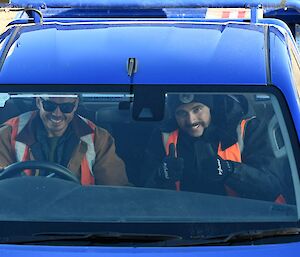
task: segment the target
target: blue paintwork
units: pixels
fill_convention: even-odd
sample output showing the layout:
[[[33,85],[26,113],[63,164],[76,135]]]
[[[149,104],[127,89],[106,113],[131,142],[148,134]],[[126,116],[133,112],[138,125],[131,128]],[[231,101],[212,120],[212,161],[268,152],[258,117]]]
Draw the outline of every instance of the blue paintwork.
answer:
[[[291,243],[287,244],[266,245],[256,246],[240,246],[204,247],[197,247],[155,248],[129,248],[121,247],[123,248],[110,247],[59,247],[37,246],[22,246],[4,245],[0,246],[0,251],[3,256],[26,257],[28,256],[33,257],[43,257],[47,256],[56,257],[60,256],[69,257],[85,256],[92,257],[96,256],[115,257],[127,257],[139,256],[148,257],[152,256],[163,257],[180,257],[184,256],[193,257],[214,257],[218,256],[227,257],[264,257],[268,256],[275,257],[292,257],[296,256],[300,248],[300,243]]]
[[[285,6],[288,7],[299,8],[300,4],[298,0],[288,0],[283,2],[282,0],[249,0],[245,1],[237,0],[174,0],[109,0],[71,0],[73,1],[65,0],[11,0],[11,5],[21,7],[26,7],[29,5],[33,6],[37,6],[58,7],[85,7],[126,8],[132,7],[133,8],[150,8],[157,7],[155,8],[174,7],[239,7],[247,5],[250,6],[256,6],[261,5],[269,7],[281,7]]]
[[[201,83],[216,84],[266,84],[264,52],[263,48],[264,42],[263,30],[262,26],[247,25],[248,30],[244,30],[245,25],[224,24],[216,25],[189,25],[182,23],[171,25],[156,24],[152,23],[142,28],[138,25],[108,27],[104,25],[81,26],[49,25],[27,27],[22,29],[22,33],[11,49],[11,55],[7,58],[0,74],[0,80],[4,83],[44,83],[61,83],[65,84],[80,83],[93,83],[126,84],[130,82],[125,69],[128,57],[136,57],[139,61],[139,72],[135,75],[134,83],[139,84],[197,84]],[[235,52],[241,45],[245,46],[242,51]],[[247,44],[250,37],[253,44]],[[87,48],[82,51],[83,46]]]
[[[297,132],[299,141],[300,141],[300,115],[299,96],[293,82],[291,74],[290,57],[286,45],[283,40],[284,40],[284,35],[281,34],[281,32],[274,28],[272,28],[270,36],[270,43],[271,61],[272,81],[283,93],[286,99],[290,109],[292,113],[292,115]],[[280,70],[280,75],[278,74]]]

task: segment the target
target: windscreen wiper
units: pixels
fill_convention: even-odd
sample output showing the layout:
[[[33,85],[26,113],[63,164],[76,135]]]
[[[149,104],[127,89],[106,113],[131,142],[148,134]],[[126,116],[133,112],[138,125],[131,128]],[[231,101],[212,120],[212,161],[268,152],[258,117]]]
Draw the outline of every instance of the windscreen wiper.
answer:
[[[230,245],[235,243],[252,242],[260,239],[290,236],[300,235],[300,228],[296,227],[290,227],[286,228],[281,228],[266,230],[253,230],[241,231],[228,234],[209,237],[198,236],[187,239],[177,235],[157,234],[122,233],[114,232],[88,233],[61,233],[59,232],[43,233],[34,234],[30,236],[15,237],[7,238],[0,238],[0,244],[12,244],[29,245],[34,244],[49,245],[47,244],[56,245],[83,245],[87,246],[96,245],[139,245],[143,244],[147,245],[176,246],[178,247],[183,246],[200,246],[223,245]]]
[[[100,245],[137,244],[143,244],[160,243],[171,240],[179,240],[182,238],[176,235],[156,234],[150,234],[128,233],[109,232],[93,233],[68,233],[53,232],[49,233],[40,233],[29,236],[6,238],[0,239],[1,244],[41,244],[53,244],[57,243],[61,245],[65,243],[68,244],[76,245],[76,243],[80,244],[89,245]]]
[[[225,235],[221,235],[210,237],[194,237],[190,240],[185,240],[181,243],[179,242],[176,246],[189,246],[212,245],[229,245],[235,243],[252,242],[260,239],[280,237],[300,235],[300,228],[296,227],[289,227],[285,228],[280,228],[265,230],[251,230],[235,232]]]

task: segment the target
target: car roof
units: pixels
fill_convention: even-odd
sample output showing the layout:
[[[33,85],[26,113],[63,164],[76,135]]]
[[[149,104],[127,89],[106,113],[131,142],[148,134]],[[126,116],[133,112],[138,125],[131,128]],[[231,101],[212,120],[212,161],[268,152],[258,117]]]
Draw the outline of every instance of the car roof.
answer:
[[[75,23],[62,24],[49,22],[42,25],[33,25],[20,27],[16,36],[12,42],[0,72],[0,80],[5,83],[64,83],[93,83],[126,84],[130,82],[126,67],[129,58],[136,58],[138,65],[138,70],[134,77],[134,83],[149,84],[163,83],[168,84],[196,83],[253,84],[266,84],[266,66],[264,46],[264,32],[263,25],[257,25],[233,23],[213,24],[200,24],[196,22],[178,22],[142,21],[138,22],[114,21],[108,22],[83,24]]]
[[[276,37],[284,41],[286,36],[279,23],[270,21],[260,22],[255,18],[249,22],[224,20],[206,21],[199,19],[118,19],[66,20],[61,18],[42,20],[42,13],[34,23],[28,22],[24,24],[15,23],[1,38],[0,82],[5,83],[61,83],[65,84],[84,83],[127,84],[252,84],[268,84],[269,60],[266,59],[270,46],[266,44],[266,27],[271,26],[276,30]],[[206,6],[241,6],[241,1],[223,1],[219,0],[207,1],[203,0],[191,1],[128,0],[124,2],[119,0],[105,1],[87,0],[83,1],[49,0],[44,1],[34,0],[13,0],[8,4],[12,6],[25,7],[38,7],[42,10],[60,6],[110,8],[118,7],[138,9],[156,8],[177,6],[181,7]],[[247,1],[248,6],[252,6],[254,17],[258,7],[262,4],[271,8],[282,7],[281,1],[272,0],[264,1]],[[137,71],[134,75],[134,79],[128,75],[127,64],[131,57],[137,61]],[[283,45],[277,44],[270,48],[273,52]],[[291,0],[285,2],[287,6],[293,6],[296,2]],[[286,56],[282,55],[283,63]],[[274,76],[279,73],[275,71]]]

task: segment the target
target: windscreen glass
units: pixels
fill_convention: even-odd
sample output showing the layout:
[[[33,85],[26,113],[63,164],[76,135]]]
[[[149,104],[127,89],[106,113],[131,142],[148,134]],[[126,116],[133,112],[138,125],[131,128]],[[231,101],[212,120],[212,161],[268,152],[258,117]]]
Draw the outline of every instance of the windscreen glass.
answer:
[[[4,207],[0,208],[0,220],[68,221],[101,222],[200,222],[204,223],[219,222],[265,222],[298,221],[296,194],[300,191],[296,157],[299,150],[290,139],[290,125],[282,107],[281,100],[274,94],[266,92],[237,93],[204,93],[191,90],[187,92],[165,92],[161,98],[151,98],[146,91],[138,96],[126,92],[18,93],[0,93],[0,120],[2,124],[0,130],[0,197]],[[152,99],[159,102],[151,103]]]

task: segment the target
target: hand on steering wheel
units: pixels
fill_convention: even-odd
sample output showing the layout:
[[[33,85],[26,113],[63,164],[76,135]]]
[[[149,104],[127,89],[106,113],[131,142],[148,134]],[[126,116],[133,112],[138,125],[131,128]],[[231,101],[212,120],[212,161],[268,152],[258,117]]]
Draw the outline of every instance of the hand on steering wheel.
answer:
[[[80,184],[79,180],[70,170],[63,166],[56,163],[40,161],[26,161],[24,162],[20,162],[14,163],[4,168],[0,174],[0,180],[13,177],[17,175],[19,173],[26,169],[41,169],[49,171],[57,175],[61,178],[70,181]]]

